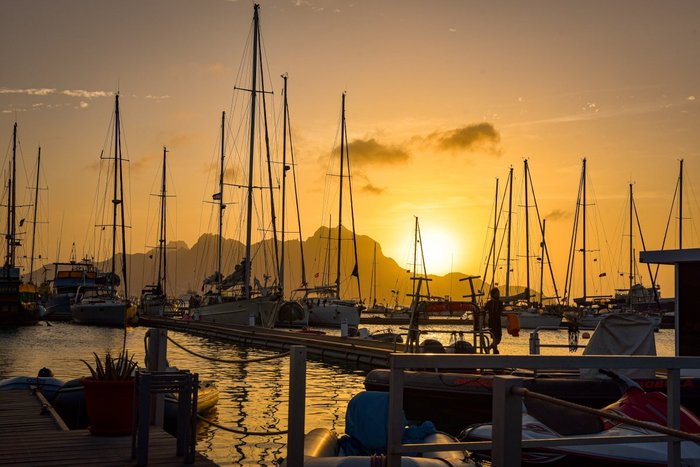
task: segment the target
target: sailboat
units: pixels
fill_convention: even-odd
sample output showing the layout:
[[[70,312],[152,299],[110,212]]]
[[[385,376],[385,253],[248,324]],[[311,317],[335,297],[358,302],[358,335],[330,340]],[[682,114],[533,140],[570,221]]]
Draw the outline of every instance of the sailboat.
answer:
[[[254,170],[260,160],[256,156],[257,119],[261,118],[266,122],[266,107],[264,81],[262,74],[262,45],[259,21],[259,5],[255,4],[253,17],[251,83],[249,89],[235,88],[250,93],[249,139],[249,150],[245,169],[248,180],[243,184],[224,183],[225,135],[225,113],[222,113],[221,134],[221,150],[218,192],[211,196],[218,206],[218,217],[217,270],[204,280],[203,288],[208,289],[199,302],[189,308],[194,319],[225,324],[242,325],[274,326],[280,313],[287,314],[287,308],[292,308],[291,315],[301,314],[300,305],[295,302],[288,302],[283,299],[282,287],[276,280],[271,284],[267,284],[271,276],[264,274],[262,283],[258,278],[253,276],[252,266],[254,258],[252,244],[254,198],[255,192],[269,190],[272,230],[274,237],[274,277],[279,280],[280,270],[280,263],[278,254],[271,173],[271,164],[268,151],[267,166],[269,186],[262,189],[256,182]],[[223,214],[226,206],[224,186],[234,186],[245,190],[244,210],[245,214],[244,220],[246,237],[244,257],[236,264],[233,272],[225,277],[222,271]],[[261,116],[257,114],[258,99],[262,105]],[[265,122],[263,128],[267,142],[267,127]],[[268,149],[261,146],[258,150]]]
[[[6,244],[6,253],[4,265],[0,269],[0,326],[35,324],[39,319],[39,307],[37,300],[36,287],[32,284],[23,284],[20,277],[20,269],[16,264],[16,248],[22,244],[17,237],[16,206],[16,173],[17,123],[15,122],[13,128],[13,147],[9,173],[7,205],[7,230],[5,234]]]
[[[541,219],[536,201],[528,160],[525,158],[523,171],[524,201],[524,246],[525,251],[522,256],[525,260],[525,287],[521,292],[515,293],[511,281],[513,259],[512,254],[514,249],[512,245],[513,227],[513,167],[509,168],[509,173],[501,204],[501,211],[498,210],[498,181],[497,179],[494,217],[493,236],[484,274],[487,278],[489,266],[491,270],[491,287],[497,287],[496,276],[500,251],[504,240],[506,252],[505,281],[502,300],[506,305],[501,322],[503,327],[508,327],[508,314],[511,319],[517,318],[518,328],[532,329],[540,327],[558,327],[561,322],[561,316],[555,308],[544,304],[545,300],[558,302],[558,295],[545,238],[546,219]],[[537,259],[540,264],[539,275],[539,296],[532,292],[534,266],[531,245],[533,238],[530,231],[531,217],[530,209],[535,208],[536,217],[535,228],[539,231],[541,251]],[[550,265],[549,272],[554,290],[554,297],[543,297],[545,263]],[[497,247],[497,234],[503,208],[507,209],[505,223],[504,237],[501,241],[501,245]],[[506,195],[508,199],[507,208],[505,201]]]
[[[115,99],[114,118],[112,183],[112,223],[101,228],[111,227],[111,271],[102,276],[101,280],[92,285],[80,286],[76,291],[75,303],[71,305],[71,313],[74,321],[80,324],[87,324],[107,326],[124,326],[135,317],[136,311],[131,305],[128,298],[128,291],[125,226],[125,214],[122,165],[121,126],[119,103],[119,93],[115,93]],[[121,237],[121,280],[117,270],[117,238]],[[123,278],[124,283],[123,290],[122,297],[116,292]]]
[[[167,297],[166,293],[167,277],[167,242],[166,238],[167,228],[167,217],[166,202],[167,198],[166,173],[166,161],[167,149],[164,145],[163,150],[161,184],[160,194],[156,195],[160,198],[159,221],[159,225],[158,229],[159,235],[157,250],[157,275],[155,284],[147,284],[141,292],[137,313],[141,315],[162,316],[173,313],[174,309]]]
[[[340,154],[339,196],[338,213],[336,280],[333,284],[328,283],[313,287],[306,287],[294,290],[294,294],[301,294],[301,303],[308,310],[309,316],[308,321],[310,326],[333,327],[339,327],[344,323],[351,327],[356,328],[360,322],[360,316],[365,307],[360,300],[341,298],[341,282],[343,278],[342,263],[342,253],[343,231],[342,219],[343,207],[343,181],[346,176],[344,169],[348,169],[347,179],[351,181],[345,112],[346,96],[343,92],[341,105]],[[358,295],[361,297],[356,240],[353,216],[352,225],[353,223],[352,235],[354,251],[354,266],[349,276],[357,278]],[[350,200],[352,209],[352,195],[351,184],[349,183]]]

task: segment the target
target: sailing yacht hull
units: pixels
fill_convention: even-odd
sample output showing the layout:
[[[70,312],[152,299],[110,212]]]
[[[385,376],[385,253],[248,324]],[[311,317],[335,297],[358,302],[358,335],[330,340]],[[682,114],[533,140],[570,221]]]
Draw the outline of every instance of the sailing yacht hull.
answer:
[[[356,303],[347,301],[321,300],[313,300],[305,302],[305,307],[308,311],[308,322],[310,326],[331,327],[339,327],[345,321],[349,327],[358,327],[360,322],[361,309]]]
[[[132,319],[135,314],[133,308],[128,307],[125,302],[114,300],[104,300],[92,302],[74,304],[71,308],[72,317],[75,322],[81,324],[87,324],[103,326],[124,326]]]
[[[195,307],[191,309],[194,319],[204,321],[230,325],[257,325],[270,328],[274,326],[282,302],[279,298],[271,297],[256,297],[256,298],[226,301]]]

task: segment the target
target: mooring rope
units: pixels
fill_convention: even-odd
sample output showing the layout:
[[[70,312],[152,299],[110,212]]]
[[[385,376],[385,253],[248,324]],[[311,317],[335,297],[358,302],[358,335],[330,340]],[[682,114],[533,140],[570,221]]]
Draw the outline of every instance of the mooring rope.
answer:
[[[203,417],[201,415],[197,415],[198,419],[203,421],[208,424],[220,429],[237,434],[249,435],[258,436],[266,436],[283,435],[288,433],[288,430],[274,431],[252,431],[235,429],[226,427]]]
[[[573,403],[522,388],[512,388],[512,392],[523,397],[529,397],[587,413],[599,416],[599,417],[635,426],[675,437],[692,441],[696,443],[700,443],[700,435],[689,433],[654,423],[642,421],[631,418],[612,412],[608,412]]]
[[[175,345],[186,352],[198,357],[208,360],[213,361],[224,363],[242,364],[266,361],[285,357],[290,355],[289,351],[274,355],[265,357],[254,358],[250,359],[224,359],[213,357],[206,356],[193,351],[183,346],[175,341],[169,336],[166,338]]]

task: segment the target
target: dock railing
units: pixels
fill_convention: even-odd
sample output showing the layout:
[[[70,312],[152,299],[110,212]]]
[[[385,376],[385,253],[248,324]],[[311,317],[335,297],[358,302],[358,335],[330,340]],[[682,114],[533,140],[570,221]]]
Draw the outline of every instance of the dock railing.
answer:
[[[505,369],[518,368],[535,370],[554,369],[665,369],[667,373],[668,418],[667,427],[677,430],[680,426],[680,369],[700,369],[700,357],[611,356],[516,356],[494,355],[416,354],[395,353],[390,356],[389,417],[387,459],[389,467],[400,467],[402,455],[411,452],[490,449],[492,453],[492,465],[496,467],[521,465],[522,449],[547,446],[609,444],[620,442],[620,437],[590,437],[573,439],[559,438],[535,440],[522,440],[522,397],[516,388],[522,385],[522,379],[508,375],[494,377],[492,404],[493,408],[492,442],[464,442],[444,444],[402,444],[403,416],[404,371],[415,368],[431,368],[448,370],[481,369]],[[623,438],[625,442],[668,441],[668,466],[681,466],[680,438],[664,435],[643,435]]]

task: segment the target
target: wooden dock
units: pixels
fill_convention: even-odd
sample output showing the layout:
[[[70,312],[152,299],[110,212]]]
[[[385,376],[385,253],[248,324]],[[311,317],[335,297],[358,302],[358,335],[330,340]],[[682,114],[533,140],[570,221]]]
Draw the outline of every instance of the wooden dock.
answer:
[[[94,436],[86,430],[66,430],[61,421],[54,418],[51,407],[37,394],[30,390],[0,390],[0,464],[4,466],[19,466],[28,467],[45,466],[49,467],[68,466],[122,466],[137,465],[131,458],[131,436],[110,437]],[[172,466],[185,465],[182,457],[176,457],[176,439],[158,427],[150,427],[148,466]],[[205,466],[213,466],[218,465],[198,453],[194,465]]]
[[[139,325],[167,329],[239,344],[279,350],[288,350],[291,345],[304,345],[307,349],[307,353],[309,357],[327,361],[339,361],[369,368],[388,368],[390,353],[403,350],[404,344],[400,343],[395,344],[371,339],[352,337],[345,337],[306,333],[293,330],[269,329],[256,326],[249,326],[227,325],[202,321],[193,321],[178,319],[148,317],[139,319]]]

